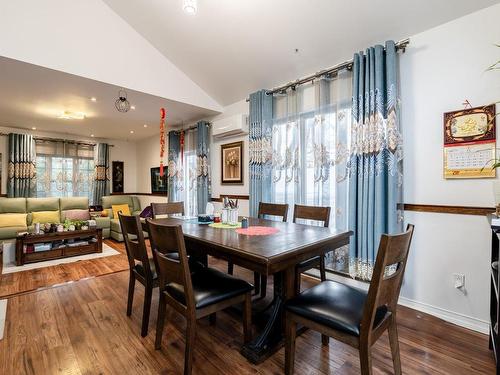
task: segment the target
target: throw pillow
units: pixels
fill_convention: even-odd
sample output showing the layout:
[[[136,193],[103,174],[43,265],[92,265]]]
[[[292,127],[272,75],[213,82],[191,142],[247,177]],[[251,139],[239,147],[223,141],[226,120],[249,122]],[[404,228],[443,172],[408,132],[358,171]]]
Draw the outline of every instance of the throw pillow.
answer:
[[[113,217],[114,219],[118,219],[119,218],[118,214],[120,211],[122,215],[130,216],[131,215],[129,206],[127,205],[129,204],[124,204],[120,205],[112,205]]]
[[[75,209],[71,210],[67,210],[62,212],[62,220],[68,219],[71,220],[89,220],[90,218],[89,211],[84,209]]]
[[[32,223],[59,223],[60,221],[60,215],[59,211],[39,211],[37,212],[32,212]]]
[[[27,214],[23,213],[8,213],[4,214],[0,214],[0,228],[11,227],[26,227],[27,223]]]

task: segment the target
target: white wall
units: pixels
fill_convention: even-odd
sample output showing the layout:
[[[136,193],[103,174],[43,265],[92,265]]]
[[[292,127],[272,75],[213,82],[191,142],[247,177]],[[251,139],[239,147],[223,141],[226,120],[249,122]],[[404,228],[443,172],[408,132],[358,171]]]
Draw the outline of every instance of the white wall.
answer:
[[[493,46],[500,42],[500,5],[496,5],[411,37],[410,45],[400,60],[401,84],[402,122],[405,152],[404,170],[405,203],[474,206],[493,206],[492,179],[448,180],[443,179],[443,113],[463,108],[461,103],[467,98],[473,106],[481,106],[500,100],[500,72],[485,72],[486,68],[499,59],[500,49]],[[489,299],[490,255],[490,230],[484,217],[459,215],[406,212],[406,221],[416,224],[414,241],[411,251],[406,280],[402,292],[401,302],[433,313],[466,326],[483,331],[487,329]],[[461,273],[466,275],[466,287],[463,293],[452,286],[452,273]]]
[[[2,1],[0,16],[0,33],[3,37],[0,44],[0,55],[123,87],[217,111],[221,109],[220,105],[209,96],[177,67],[166,58],[101,0],[47,0],[41,1],[17,0],[15,1]]]
[[[91,143],[104,142],[114,145],[110,150],[110,161],[124,161],[124,186],[125,192],[130,191],[135,193],[137,186],[136,172],[137,168],[136,143],[132,142],[117,140],[90,138],[92,139],[65,134],[34,131],[29,131],[16,128],[0,127],[0,133],[6,134],[11,132],[24,134],[27,133],[38,136],[84,141]],[[0,153],[2,154],[1,173],[1,190],[2,194],[6,194],[7,190],[8,162],[8,136],[0,136]]]
[[[150,169],[154,167],[159,167],[160,163],[160,151],[159,134],[142,140],[137,142],[137,165],[138,167],[136,172],[137,188],[134,192],[145,193],[151,193],[151,186]],[[166,167],[168,164],[168,137],[167,135],[166,140],[165,152],[163,160]]]

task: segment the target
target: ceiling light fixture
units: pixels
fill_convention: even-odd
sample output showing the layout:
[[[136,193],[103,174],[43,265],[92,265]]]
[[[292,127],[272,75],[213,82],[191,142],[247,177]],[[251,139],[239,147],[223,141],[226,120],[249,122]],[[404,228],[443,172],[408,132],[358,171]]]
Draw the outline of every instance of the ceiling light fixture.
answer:
[[[132,130],[129,132],[132,134],[134,134],[134,131]]]
[[[36,130],[37,128],[36,127],[32,127],[32,130]]]
[[[94,97],[92,97],[89,99],[93,102],[96,102],[98,100]]]
[[[86,115],[82,112],[78,112],[64,111],[63,113],[58,116],[58,118],[62,119],[73,120],[81,120],[85,119]]]
[[[89,135],[92,137],[94,137],[94,134]]]
[[[183,9],[187,14],[194,15],[197,11],[197,0],[183,0]]]
[[[124,113],[128,112],[130,108],[130,104],[128,100],[127,99],[127,93],[124,89],[120,89],[119,92],[118,98],[115,102],[115,108],[120,112]]]
[[[135,110],[137,108],[133,105],[131,105],[130,108],[131,110]]]
[[[149,126],[146,124],[143,125],[145,129],[146,128]]]

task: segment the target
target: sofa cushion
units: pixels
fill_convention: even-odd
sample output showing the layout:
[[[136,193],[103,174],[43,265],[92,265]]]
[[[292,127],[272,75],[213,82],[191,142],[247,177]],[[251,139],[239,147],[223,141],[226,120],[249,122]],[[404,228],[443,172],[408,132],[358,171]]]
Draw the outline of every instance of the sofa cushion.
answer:
[[[81,210],[88,210],[89,205],[89,201],[88,197],[62,197],[64,198],[60,198],[60,209],[61,211],[72,210],[80,209]]]
[[[60,221],[60,216],[59,211],[34,211],[36,212],[32,212],[32,223],[59,223]]]
[[[18,227],[8,227],[0,228],[0,240],[3,240],[16,238],[18,233],[21,232],[25,232],[28,230],[27,226],[20,226]]]
[[[140,211],[141,211],[141,207],[139,198],[136,196],[131,196],[132,204],[131,209],[133,212]]]
[[[126,204],[133,207],[133,203],[130,195],[114,195],[112,196],[103,196],[102,199],[102,205],[104,209],[111,209],[112,205],[115,205]]]
[[[61,221],[64,221],[65,219],[74,220],[88,220],[90,219],[90,215],[88,209],[69,209],[71,210],[66,210],[61,212]]]
[[[26,198],[0,198],[0,213],[26,213]]]
[[[117,219],[119,218],[118,213],[122,212],[122,215],[130,216],[130,208],[128,204],[122,204],[118,205],[112,205],[113,217],[113,219]]]
[[[27,212],[44,211],[54,211],[59,210],[59,198],[27,198]]]
[[[11,227],[25,227],[27,224],[27,214],[25,213],[6,213],[4,214],[0,214],[0,228]]]
[[[109,229],[111,224],[110,223],[110,218],[108,217],[98,217],[94,219],[96,220],[97,227],[105,229]]]
[[[120,224],[119,219],[111,219],[110,221],[110,225],[111,231],[118,232],[116,233],[121,233],[121,228]]]

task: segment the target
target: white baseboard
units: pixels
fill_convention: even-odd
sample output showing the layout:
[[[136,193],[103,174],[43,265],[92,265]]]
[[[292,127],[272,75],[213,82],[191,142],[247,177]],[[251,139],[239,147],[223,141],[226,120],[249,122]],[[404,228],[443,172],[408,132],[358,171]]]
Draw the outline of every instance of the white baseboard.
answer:
[[[423,312],[437,317],[453,324],[485,334],[489,334],[489,322],[445,309],[409,299],[405,297],[400,297],[398,303],[398,304]]]

